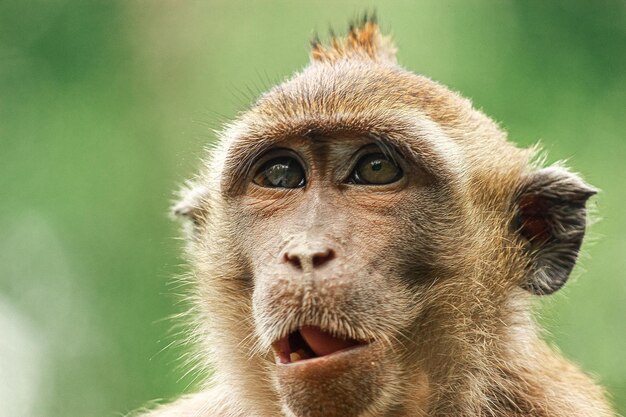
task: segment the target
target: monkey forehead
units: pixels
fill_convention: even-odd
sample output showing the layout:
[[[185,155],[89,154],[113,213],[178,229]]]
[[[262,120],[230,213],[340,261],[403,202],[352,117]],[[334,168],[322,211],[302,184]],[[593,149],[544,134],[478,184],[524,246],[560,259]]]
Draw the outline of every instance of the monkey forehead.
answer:
[[[461,140],[467,140],[467,135],[461,138],[460,132],[467,133],[477,129],[488,130],[491,138],[501,142],[506,142],[506,137],[492,120],[474,108],[469,100],[428,78],[408,71],[393,63],[354,59],[344,59],[332,63],[316,62],[295,75],[289,80],[273,88],[262,96],[251,110],[254,114],[262,117],[296,119],[311,113],[330,114],[366,114],[373,109],[395,111],[410,109],[417,110],[434,122],[451,133],[451,137]]]

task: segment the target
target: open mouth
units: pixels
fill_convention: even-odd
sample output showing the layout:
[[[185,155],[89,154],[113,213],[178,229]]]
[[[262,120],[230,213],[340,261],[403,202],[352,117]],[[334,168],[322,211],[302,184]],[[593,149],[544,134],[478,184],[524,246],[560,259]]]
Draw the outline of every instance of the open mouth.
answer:
[[[353,339],[337,337],[314,326],[304,326],[299,329],[280,339],[273,344],[273,347],[281,364],[287,364],[328,356],[341,351],[345,351],[366,344],[366,342],[358,341]]]

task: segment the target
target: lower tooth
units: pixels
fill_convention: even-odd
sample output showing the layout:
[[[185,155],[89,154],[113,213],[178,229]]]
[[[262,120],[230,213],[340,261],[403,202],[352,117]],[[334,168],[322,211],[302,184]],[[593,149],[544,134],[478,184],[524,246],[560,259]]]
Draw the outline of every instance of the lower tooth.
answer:
[[[292,352],[291,354],[290,352],[290,358],[291,362],[295,362],[301,360],[302,358],[300,354],[296,352]]]

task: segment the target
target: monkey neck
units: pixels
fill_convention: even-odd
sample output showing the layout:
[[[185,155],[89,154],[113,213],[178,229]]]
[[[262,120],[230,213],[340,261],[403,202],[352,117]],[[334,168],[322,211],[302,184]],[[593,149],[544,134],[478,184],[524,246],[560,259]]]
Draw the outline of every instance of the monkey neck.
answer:
[[[426,372],[414,371],[414,378],[406,388],[405,403],[389,412],[385,417],[437,417],[452,416],[537,417],[612,416],[603,399],[603,391],[578,368],[567,361],[540,339],[525,296],[518,294],[515,303],[503,317],[502,325],[496,334],[475,334],[471,337],[446,340],[447,364],[437,363]],[[437,357],[432,351],[428,357]]]

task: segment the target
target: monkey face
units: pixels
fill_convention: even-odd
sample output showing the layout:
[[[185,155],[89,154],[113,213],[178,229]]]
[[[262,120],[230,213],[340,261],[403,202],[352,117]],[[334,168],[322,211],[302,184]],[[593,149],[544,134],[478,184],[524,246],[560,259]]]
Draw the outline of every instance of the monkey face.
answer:
[[[371,137],[337,135],[329,137],[291,137],[276,143],[256,157],[236,194],[229,198],[229,216],[235,220],[238,251],[251,272],[253,317],[261,351],[272,351],[274,356],[273,379],[286,407],[296,416],[356,416],[388,402],[402,372],[406,346],[398,343],[418,315],[414,286],[432,266],[428,256],[433,243],[424,238],[424,231],[415,225],[432,223],[437,212],[429,212],[427,201],[433,203],[440,191],[429,173],[413,161],[405,157],[390,143]],[[415,201],[423,201],[423,209],[415,209]],[[415,253],[423,253],[417,263]]]

